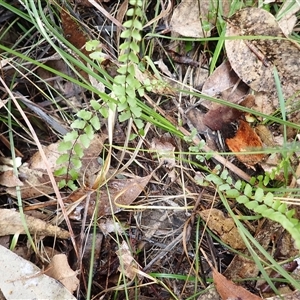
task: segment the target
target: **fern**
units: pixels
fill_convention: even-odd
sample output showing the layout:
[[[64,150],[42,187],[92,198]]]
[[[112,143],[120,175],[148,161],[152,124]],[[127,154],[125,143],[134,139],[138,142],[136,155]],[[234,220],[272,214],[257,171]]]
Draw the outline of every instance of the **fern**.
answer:
[[[273,193],[267,192],[261,187],[254,188],[251,184],[247,183],[247,184],[239,180],[233,186],[231,177],[229,177],[226,169],[220,175],[214,174],[209,174],[205,179],[212,182],[217,186],[219,191],[223,193],[228,198],[234,199],[239,203],[243,205],[250,210],[264,217],[281,224],[283,228],[289,232],[293,238],[298,249],[300,249],[300,221],[295,217],[295,209],[289,209],[286,203],[281,202],[279,199],[274,199]],[[259,181],[261,183],[268,182],[264,176],[260,176]]]
[[[142,6],[143,2],[140,0],[130,0],[129,4],[133,6],[126,13],[128,19],[123,25],[126,29],[120,34],[124,41],[119,47],[121,51],[118,58],[119,66],[117,70],[118,74],[114,79],[112,87],[112,96],[117,102],[106,104],[112,109],[116,106],[119,113],[119,121],[123,122],[131,118],[133,119],[141,134],[144,124],[140,118],[142,111],[137,102],[137,95],[144,96],[144,86],[147,90],[151,89],[150,85],[142,84],[135,78],[135,73],[139,60],[138,56],[140,49],[139,43],[141,40],[141,35],[142,25],[141,21],[142,15]],[[99,113],[106,119],[108,115],[106,107],[93,99],[90,103],[93,110],[89,111],[85,109],[80,110],[76,115],[76,119],[71,125],[72,131],[63,137],[63,141],[60,143],[59,150],[62,154],[57,161],[57,165],[62,165],[59,169],[55,171],[55,176],[63,176],[68,174],[69,180],[62,180],[59,184],[59,188],[67,186],[74,190],[77,186],[73,183],[78,177],[78,172],[81,166],[81,160],[84,154],[83,149],[89,147],[96,131],[100,129]],[[105,56],[102,52],[99,41],[94,40],[86,43],[86,51],[92,51],[89,55],[91,58],[101,63]],[[68,163],[68,168],[65,164]]]
[[[121,38],[126,39],[120,46],[121,53],[118,58],[120,65],[117,71],[119,75],[115,76],[113,87],[113,94],[118,101],[117,104],[117,109],[120,113],[119,118],[120,122],[122,122],[132,118],[139,129],[143,129],[143,121],[140,119],[142,112],[141,108],[137,104],[137,94],[142,97],[144,94],[144,88],[140,82],[135,78],[136,66],[139,62],[139,58],[138,56],[140,49],[139,43],[141,40],[141,35],[142,25],[141,21],[142,15],[142,6],[143,2],[140,0],[130,0],[129,2],[133,7],[128,10],[126,14],[129,18],[123,25],[125,29],[121,34]]]

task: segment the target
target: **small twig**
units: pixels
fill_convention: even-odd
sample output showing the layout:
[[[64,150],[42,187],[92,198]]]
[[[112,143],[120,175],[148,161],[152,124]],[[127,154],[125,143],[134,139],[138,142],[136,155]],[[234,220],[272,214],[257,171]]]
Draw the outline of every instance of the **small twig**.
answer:
[[[93,5],[106,17],[118,27],[123,30],[125,29],[123,25],[116,19],[110,14],[102,7],[99,4],[93,0],[87,0]]]

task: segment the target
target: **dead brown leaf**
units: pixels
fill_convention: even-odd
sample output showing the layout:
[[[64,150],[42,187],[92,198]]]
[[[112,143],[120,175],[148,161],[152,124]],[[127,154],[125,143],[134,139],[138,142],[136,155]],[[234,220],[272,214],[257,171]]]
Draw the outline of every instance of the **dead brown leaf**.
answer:
[[[32,263],[22,258],[11,251],[1,246],[0,247],[0,275],[1,273],[0,289],[6,299],[71,299],[69,300],[76,299],[68,290],[55,280],[44,274],[42,270]]]
[[[34,235],[41,236],[54,236],[58,238],[64,239],[68,239],[70,236],[69,232],[58,227],[45,222],[39,219],[29,216],[25,216],[26,222],[30,233]],[[0,209],[0,236],[11,235],[18,233],[21,234],[25,234],[23,223],[22,224],[20,213],[16,211],[8,209]]]
[[[293,97],[300,89],[300,75],[299,71],[300,67],[300,46],[290,39],[286,39],[283,33],[273,15],[263,9],[251,7],[243,9],[235,13],[232,17],[228,19],[227,25],[226,36],[230,37],[237,36],[270,36],[275,38],[247,40],[241,39],[225,40],[225,46],[228,58],[232,67],[241,79],[255,91],[266,93],[269,99],[260,106],[263,111],[274,112],[278,107],[278,99],[274,77],[274,66],[278,72],[283,93],[285,100],[291,99],[288,110],[292,111],[299,101],[299,96]]]
[[[29,199],[53,193],[53,188],[47,173],[46,165],[41,156],[39,151],[37,151],[28,162],[24,163],[19,169],[19,176],[22,180],[22,182],[18,182],[21,189],[22,199]],[[81,159],[82,165],[78,171],[79,175],[79,181],[83,184],[87,186],[91,185],[94,181],[95,177],[101,166],[98,160],[98,156],[102,150],[104,141],[108,137],[104,134],[100,135],[96,134],[87,149],[84,149],[84,154]],[[63,166],[68,168],[72,168],[72,165],[69,166],[67,161],[65,164],[57,165],[56,162],[61,153],[58,149],[59,141],[43,148],[52,173]],[[15,185],[7,188],[6,190],[12,197],[16,197],[16,192]],[[57,176],[55,180],[59,181],[63,178]]]
[[[209,96],[224,99],[229,101],[233,103],[238,103],[242,98],[246,96],[250,88],[243,82],[240,79],[234,71],[228,61],[224,61],[220,66],[218,66],[205,82],[202,89],[202,93],[203,93]],[[210,101],[204,100],[200,103],[208,109],[212,109],[212,102]]]
[[[239,123],[239,127],[237,132],[234,138],[226,139],[226,143],[229,149],[233,152],[237,152],[235,155],[240,161],[249,166],[253,166],[258,163],[263,161],[265,157],[264,153],[250,154],[237,154],[243,152],[258,151],[263,149],[263,146],[261,140],[254,130],[250,126],[246,121],[240,120]]]
[[[175,152],[175,147],[172,142],[172,138],[169,136],[167,136],[166,135],[159,138],[153,138],[151,145],[151,149],[152,151],[156,151],[158,158],[159,162],[165,165],[169,168],[172,169],[176,164],[174,150]]]
[[[227,244],[233,248],[237,250],[245,249],[246,247],[244,243],[232,218],[226,218],[223,212],[217,209],[210,209],[204,210],[199,212],[199,214],[207,224],[208,227],[220,237],[223,242]]]
[[[101,187],[100,191],[97,193],[96,191],[84,189],[80,189],[76,191],[70,195],[67,201],[70,202],[74,202],[80,199],[84,199],[85,195],[89,195],[88,216],[92,216],[96,208],[96,204],[98,201],[98,216],[101,216],[114,214],[124,209],[124,205],[126,207],[132,204],[132,203],[139,195],[145,188],[149,181],[152,176],[151,174],[144,177],[132,176],[132,178],[120,179],[110,179],[105,186]]]
[[[118,256],[120,263],[118,270],[122,273],[127,277],[132,280],[137,276],[137,271],[139,270],[139,266],[138,264],[133,257],[126,242],[124,241],[123,241],[119,249],[116,253]]]
[[[183,0],[175,9],[172,16],[170,24],[170,29],[175,32],[183,36],[194,37],[198,38],[207,36],[206,37],[210,36],[210,32],[216,21],[216,14],[217,10],[218,6],[218,1],[214,0],[201,0],[201,6],[197,0]],[[228,5],[227,1],[224,1],[223,10],[224,15],[227,15],[230,8]],[[213,12],[215,12],[215,15],[212,16]]]
[[[215,286],[219,294],[223,300],[259,300],[263,299],[259,297],[249,292],[249,291],[242,287],[235,284],[217,271],[214,267],[213,269],[213,278]]]
[[[77,277],[77,272],[74,271],[70,268],[67,257],[65,254],[56,254],[58,255],[54,255],[52,259],[45,272],[45,274],[59,281],[72,293],[77,289],[79,284],[79,280]]]

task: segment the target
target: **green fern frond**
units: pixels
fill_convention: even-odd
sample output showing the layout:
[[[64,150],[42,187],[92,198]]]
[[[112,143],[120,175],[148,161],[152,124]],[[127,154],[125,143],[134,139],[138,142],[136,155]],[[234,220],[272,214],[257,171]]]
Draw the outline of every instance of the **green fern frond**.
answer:
[[[238,203],[242,204],[249,209],[258,214],[273,221],[280,223],[284,229],[286,229],[291,235],[294,238],[297,248],[300,249],[300,223],[298,219],[294,217],[295,213],[295,209],[288,209],[287,203],[283,203],[278,199],[274,200],[274,195],[270,192],[266,192],[260,187],[254,188],[249,184],[245,184],[244,188],[239,180],[235,185],[235,188],[224,189],[224,183],[221,190],[219,185],[219,190],[225,191],[225,195],[229,198],[235,199]]]

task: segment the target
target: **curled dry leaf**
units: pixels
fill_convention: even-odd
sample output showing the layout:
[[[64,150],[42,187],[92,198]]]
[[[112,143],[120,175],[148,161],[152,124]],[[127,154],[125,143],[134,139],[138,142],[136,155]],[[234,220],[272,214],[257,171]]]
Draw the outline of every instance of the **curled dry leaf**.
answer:
[[[217,209],[210,209],[204,210],[199,212],[199,214],[207,224],[208,227],[220,237],[223,242],[227,244],[233,248],[237,250],[245,249],[245,244],[241,238],[236,226],[234,222],[231,218],[226,218],[223,212]]]
[[[68,239],[70,236],[69,232],[58,227],[47,223],[39,219],[29,216],[25,216],[26,222],[30,233],[33,235],[42,236],[54,236],[58,238],[64,239]],[[25,234],[24,227],[21,218],[20,213],[16,211],[8,209],[0,209],[0,236],[11,235],[17,233],[21,234]]]
[[[124,240],[119,249],[116,253],[118,256],[120,263],[118,270],[122,273],[127,277],[132,280],[136,277],[137,273],[139,270],[139,266],[138,264],[133,257],[127,244]]]
[[[237,158],[246,165],[253,166],[258,163],[264,161],[265,155],[261,153],[253,154],[237,154],[237,153],[242,152],[258,151],[263,149],[263,146],[261,140],[254,130],[250,126],[246,121],[240,120],[238,130],[234,138],[226,139],[226,143],[228,147],[232,152],[236,152],[236,155]]]
[[[156,151],[160,164],[161,163],[165,165],[169,168],[173,168],[176,164],[174,150],[175,152],[175,146],[173,145],[171,137],[165,136],[164,136],[159,139],[157,138],[153,138],[151,145],[151,149],[152,151]]]
[[[70,268],[67,257],[65,254],[58,254],[54,256],[53,257],[50,263],[46,269],[45,274],[59,281],[72,293],[77,289],[79,284],[79,280],[77,277],[77,272],[74,271]]]
[[[287,101],[291,96],[292,100],[289,102],[290,112],[300,99],[299,94],[295,96],[300,89],[300,48],[298,44],[289,39],[286,39],[283,33],[273,15],[263,9],[255,8],[246,8],[237,12],[227,20],[226,36],[230,37],[239,36],[257,36],[260,38],[254,39],[231,39],[225,41],[225,46],[228,58],[232,67],[239,77],[255,91],[267,94],[268,99],[260,109],[274,112],[278,107],[278,97],[276,91],[274,76],[274,66],[277,69],[284,97]],[[262,36],[275,37],[273,38],[262,38]],[[266,108],[264,106],[272,106]]]
[[[98,206],[98,216],[110,215],[118,212],[122,210],[124,206],[129,206],[139,195],[144,189],[152,176],[151,174],[144,177],[134,176],[133,178],[121,179],[113,179],[109,180],[107,184],[102,187],[98,193],[95,191],[80,189],[76,191],[70,195],[67,201],[70,202],[74,202],[80,199],[86,199],[85,195],[90,195],[88,199],[89,203],[87,215],[91,217],[94,213],[98,197],[99,201]],[[82,209],[84,207],[81,205]]]

